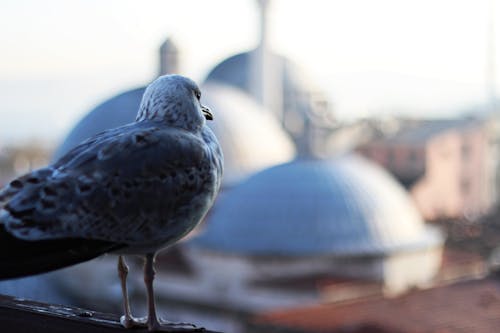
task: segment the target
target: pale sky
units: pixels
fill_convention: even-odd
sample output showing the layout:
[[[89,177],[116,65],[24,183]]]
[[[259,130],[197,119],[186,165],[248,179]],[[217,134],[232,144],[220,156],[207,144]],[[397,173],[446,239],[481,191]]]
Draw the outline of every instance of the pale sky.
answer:
[[[182,73],[200,81],[214,65],[230,55],[251,49],[256,44],[258,33],[258,18],[255,0],[28,0],[0,0],[0,141],[34,138],[60,140],[81,117],[97,104],[119,92],[144,84],[153,79],[157,68],[157,48],[166,37],[173,37],[182,51]],[[342,120],[381,114],[400,114],[427,117],[452,116],[484,102],[486,98],[486,60],[489,0],[271,0],[269,34],[274,50],[294,60],[308,76],[326,91],[334,106],[338,118]]]

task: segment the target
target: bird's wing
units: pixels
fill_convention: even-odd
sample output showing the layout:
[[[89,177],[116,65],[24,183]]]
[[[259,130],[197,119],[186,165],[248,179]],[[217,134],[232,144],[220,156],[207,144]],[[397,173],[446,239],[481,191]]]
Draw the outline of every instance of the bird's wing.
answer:
[[[77,237],[68,237],[61,239],[48,239],[36,240],[36,238],[25,240],[16,236],[7,230],[7,223],[21,219],[25,216],[30,216],[22,222],[28,225],[34,223],[34,219],[40,206],[37,206],[37,202],[29,204],[25,201],[20,205],[10,206],[10,200],[18,195],[28,198],[36,198],[33,194],[40,190],[39,185],[40,181],[49,179],[55,170],[48,168],[43,168],[15,180],[0,191],[0,280],[20,277],[47,272],[94,258],[104,253],[117,250],[125,245],[99,240],[90,240]],[[38,198],[43,206],[43,196],[41,192]]]
[[[123,245],[110,242],[77,238],[53,239],[34,241],[29,241],[20,239],[7,232],[4,225],[0,223],[0,280],[20,277],[47,272],[92,259],[105,253],[115,251],[125,246]]]
[[[58,168],[65,165],[69,161],[79,157],[83,153],[89,150],[89,147],[96,145],[104,145],[105,143],[124,135],[131,129],[137,128],[138,123],[131,123],[123,126],[111,129],[106,130],[95,135],[83,141],[78,145],[61,157],[54,163],[53,167]]]
[[[169,128],[161,128],[145,122],[105,132],[96,139],[91,139],[74,149],[51,167],[39,170],[12,181],[0,194],[0,221],[8,232],[18,238],[26,240],[81,238],[119,243],[132,243],[148,236],[154,237],[156,230],[149,230],[151,220],[168,222],[175,209],[190,209],[190,199],[197,193],[212,188],[216,191],[213,181],[218,176],[208,161],[212,160],[211,151],[200,137],[185,131]]]

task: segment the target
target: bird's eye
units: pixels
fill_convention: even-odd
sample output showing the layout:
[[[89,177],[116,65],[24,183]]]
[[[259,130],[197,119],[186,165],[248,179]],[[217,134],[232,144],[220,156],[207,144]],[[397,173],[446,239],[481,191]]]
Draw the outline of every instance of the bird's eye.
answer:
[[[202,99],[201,98],[201,92],[199,91],[195,91],[195,95],[198,100]]]

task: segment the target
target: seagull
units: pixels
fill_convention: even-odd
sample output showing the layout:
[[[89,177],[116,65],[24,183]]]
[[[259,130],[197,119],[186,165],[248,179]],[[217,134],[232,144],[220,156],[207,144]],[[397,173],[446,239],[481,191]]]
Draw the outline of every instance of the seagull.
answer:
[[[12,181],[0,190],[0,279],[16,278],[46,272],[92,259],[106,253],[118,254],[118,273],[121,283],[124,313],[119,322],[126,328],[147,327],[149,331],[170,330],[169,324],[160,321],[156,311],[153,287],[155,272],[155,256],[158,251],[175,243],[196,227],[212,205],[220,187],[223,170],[223,156],[218,140],[205,122],[214,119],[211,111],[200,103],[201,91],[193,80],[179,75],[165,75],[156,79],[145,90],[135,122],[100,133],[86,140],[51,165],[31,172]],[[148,312],[146,318],[133,318],[130,309],[126,282],[128,269],[124,256],[129,254],[145,256],[144,279],[147,292]]]

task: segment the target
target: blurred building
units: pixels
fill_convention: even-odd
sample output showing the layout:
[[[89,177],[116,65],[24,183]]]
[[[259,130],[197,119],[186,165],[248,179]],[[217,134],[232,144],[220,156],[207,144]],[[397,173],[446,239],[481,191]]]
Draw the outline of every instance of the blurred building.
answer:
[[[357,151],[388,169],[410,192],[418,208],[426,220],[434,220],[444,218],[464,218],[473,220],[489,211],[496,201],[496,171],[497,157],[492,152],[488,127],[489,123],[481,120],[467,119],[443,120],[422,121],[410,126],[402,126],[397,133],[362,144]]]
[[[412,286],[426,284],[432,279],[440,264],[443,237],[436,229],[424,223],[404,189],[387,173],[379,167],[360,157],[352,155],[339,157],[332,160],[301,159],[262,171],[223,195],[214,208],[199,236],[188,243],[188,256],[199,267],[208,267],[199,271],[205,281],[217,281],[227,286],[227,297],[240,298],[240,294],[231,295],[231,288],[243,288],[254,280],[270,278],[291,278],[296,276],[320,274],[381,281],[388,292],[401,292]],[[250,290],[238,303],[252,297]],[[247,268],[237,274],[238,268]],[[214,265],[220,269],[208,269]]]
[[[246,332],[315,333],[323,332],[340,333],[404,333],[408,332],[445,333],[459,333],[464,332],[485,333],[496,332],[500,326],[500,283],[497,278],[478,279],[424,290],[415,290],[405,295],[388,299],[379,297],[361,301],[342,304],[327,304],[299,307],[295,309],[270,312],[264,312],[253,319]]]

